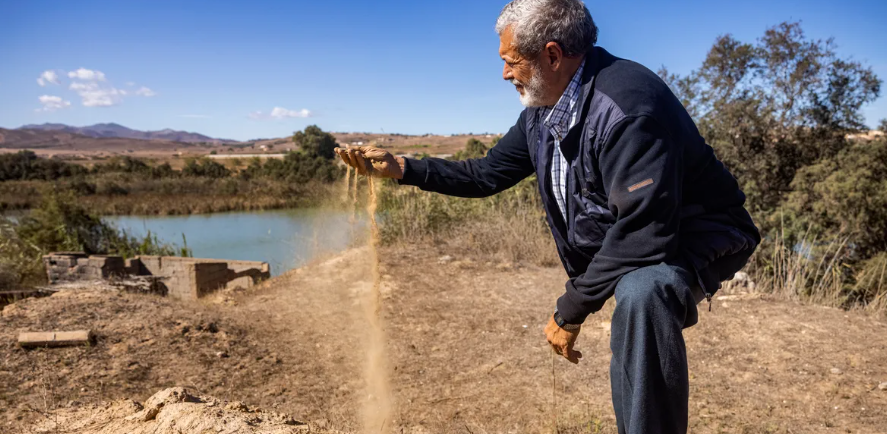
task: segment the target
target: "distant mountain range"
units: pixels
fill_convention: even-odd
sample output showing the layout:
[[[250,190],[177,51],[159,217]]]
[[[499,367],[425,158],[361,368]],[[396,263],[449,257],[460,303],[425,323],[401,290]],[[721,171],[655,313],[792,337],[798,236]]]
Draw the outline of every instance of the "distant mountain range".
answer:
[[[237,143],[237,141],[225,139],[218,139],[196,133],[167,129],[156,131],[142,131],[131,129],[115,123],[103,123],[82,127],[77,127],[54,123],[22,125],[18,130],[31,130],[61,132],[81,135],[96,138],[123,138],[147,140],[163,140],[190,143],[206,142],[213,143]]]

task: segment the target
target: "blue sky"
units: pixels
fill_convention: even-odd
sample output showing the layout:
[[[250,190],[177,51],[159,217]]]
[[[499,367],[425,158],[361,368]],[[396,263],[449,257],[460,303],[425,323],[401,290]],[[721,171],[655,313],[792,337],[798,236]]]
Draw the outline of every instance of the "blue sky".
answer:
[[[497,56],[498,40],[492,26],[505,0],[393,1],[77,1],[12,0],[0,3],[4,23],[0,28],[0,127],[12,128],[30,123],[59,122],[74,125],[114,122],[142,130],[173,128],[240,140],[284,136],[313,123],[327,130],[443,134],[475,132],[505,132],[522,110],[513,87],[501,80],[502,61]],[[806,1],[752,0],[741,2],[639,0],[630,2],[594,1],[586,2],[600,28],[599,44],[616,55],[637,61],[655,70],[662,65],[683,74],[697,67],[718,35],[729,33],[744,41],[754,41],[768,27],[786,20],[801,20],[809,37],[835,37],[841,55],[867,62],[882,79],[887,79],[887,24],[887,0]],[[868,125],[887,117],[887,97],[865,108]],[[43,71],[55,72],[44,77],[43,87],[37,82]]]

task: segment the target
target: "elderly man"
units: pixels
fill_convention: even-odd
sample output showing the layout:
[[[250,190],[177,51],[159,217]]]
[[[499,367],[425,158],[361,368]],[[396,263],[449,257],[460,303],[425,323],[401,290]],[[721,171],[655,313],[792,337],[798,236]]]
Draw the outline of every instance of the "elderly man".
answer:
[[[514,85],[525,108],[510,131],[483,158],[456,162],[433,158],[418,160],[399,158],[373,146],[337,150],[340,156],[362,174],[395,178],[399,183],[454,196],[481,197],[497,194],[535,173],[554,240],[569,279],[544,332],[554,351],[576,364],[582,355],[572,347],[587,316],[599,310],[612,295],[617,300],[612,319],[610,373],[613,403],[620,433],[685,433],[688,425],[688,365],[682,330],[697,323],[697,303],[707,298],[746,263],[761,238],[744,206],[745,197],[733,176],[720,163],[677,98],[657,75],[637,63],[615,57],[596,45],[597,28],[581,0],[514,0],[503,9],[495,27],[500,38],[499,54],[504,61],[503,78]]]

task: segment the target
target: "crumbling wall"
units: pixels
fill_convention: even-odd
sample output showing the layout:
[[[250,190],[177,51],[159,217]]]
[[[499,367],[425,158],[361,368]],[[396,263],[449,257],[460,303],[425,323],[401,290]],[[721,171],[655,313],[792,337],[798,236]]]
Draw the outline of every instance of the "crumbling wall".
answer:
[[[58,252],[43,256],[43,260],[49,282],[51,283],[84,280],[100,280],[115,277],[121,277],[127,274],[124,259],[119,256],[105,256],[95,255],[89,256],[81,252]]]
[[[267,263],[252,261],[232,261],[208,259],[152,256],[140,256],[124,261],[120,256],[89,256],[80,252],[61,252],[45,256],[44,261],[50,282],[108,279],[113,276],[154,276],[160,279],[167,295],[174,298],[192,300],[222,288],[251,287],[257,282],[270,277],[270,267]]]
[[[199,297],[226,287],[229,281],[229,266],[225,263],[217,263],[207,262],[205,263],[197,263],[193,264],[193,270],[195,278],[195,289],[197,297]]]

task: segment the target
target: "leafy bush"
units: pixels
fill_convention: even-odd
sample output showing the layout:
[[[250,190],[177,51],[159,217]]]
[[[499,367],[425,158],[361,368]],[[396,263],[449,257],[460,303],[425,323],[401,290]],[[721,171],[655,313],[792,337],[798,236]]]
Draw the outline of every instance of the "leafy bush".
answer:
[[[180,248],[174,245],[160,243],[156,236],[149,233],[141,238],[132,236],[109,225],[87,211],[70,192],[62,193],[54,191],[44,192],[41,206],[16,222],[6,219],[0,220],[0,289],[22,287],[46,282],[41,259],[44,254],[54,251],[81,251],[91,254],[113,254],[129,257],[137,255],[157,255],[170,256],[178,254],[191,256],[187,246]]]
[[[188,177],[203,177],[215,179],[225,178],[231,176],[231,171],[229,170],[223,165],[207,158],[202,158],[200,159],[188,159],[182,171],[182,175]]]
[[[22,151],[12,154],[0,154],[0,182],[12,180],[43,180],[45,181],[85,174],[87,170],[81,166],[71,164],[50,159],[38,158],[34,152],[30,151]]]
[[[313,157],[318,156],[325,159],[332,159],[336,156],[334,150],[338,145],[334,137],[330,134],[323,131],[315,125],[307,126],[304,131],[295,132],[292,138],[293,143],[299,148],[301,152]]]
[[[795,241],[806,232],[809,236],[821,238],[830,234],[841,234],[848,237],[855,257],[867,259],[887,250],[887,169],[887,139],[872,141],[860,141],[839,152],[837,156],[800,169],[791,185],[793,191],[789,193],[780,210],[771,217],[772,224],[776,225],[776,219],[783,217],[791,240]]]
[[[452,160],[464,160],[468,159],[481,158],[485,156],[489,148],[482,142],[476,139],[472,138],[468,140],[465,148],[457,152],[453,155]],[[495,142],[491,145],[494,146]]]
[[[137,254],[170,256],[175,254],[176,248],[170,245],[161,245],[150,234],[140,239],[132,236],[109,225],[90,213],[78,203],[76,198],[69,193],[44,192],[42,205],[23,218],[15,227],[15,233],[24,242],[44,252],[57,251],[81,251],[91,254],[117,254],[126,257],[133,256]]]

